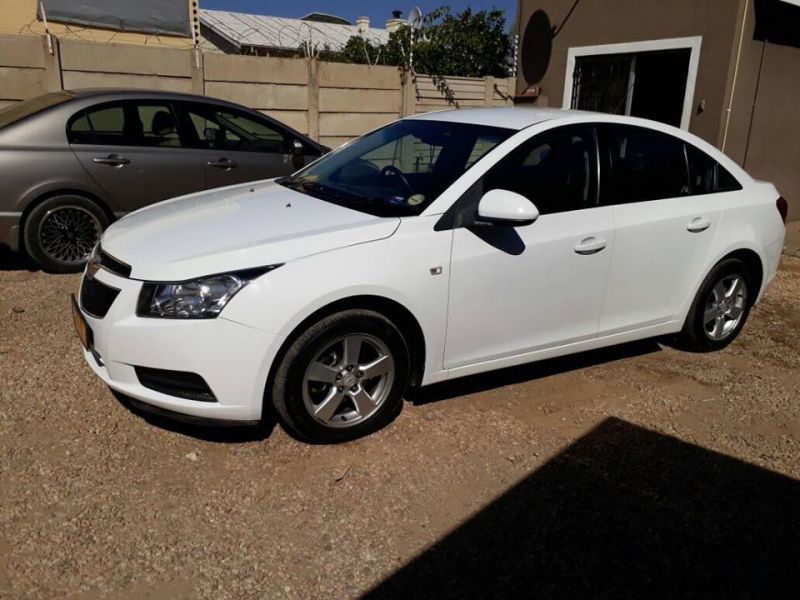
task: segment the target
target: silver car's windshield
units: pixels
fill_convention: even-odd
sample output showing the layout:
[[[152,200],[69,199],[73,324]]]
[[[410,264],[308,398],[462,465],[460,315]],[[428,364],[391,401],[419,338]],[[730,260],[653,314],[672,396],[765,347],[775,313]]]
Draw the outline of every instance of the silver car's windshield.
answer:
[[[379,216],[418,215],[459,177],[490,150],[513,134],[515,130],[471,124],[440,121],[411,119],[396,122],[353,141],[292,176],[278,180],[280,184],[331,202]]]

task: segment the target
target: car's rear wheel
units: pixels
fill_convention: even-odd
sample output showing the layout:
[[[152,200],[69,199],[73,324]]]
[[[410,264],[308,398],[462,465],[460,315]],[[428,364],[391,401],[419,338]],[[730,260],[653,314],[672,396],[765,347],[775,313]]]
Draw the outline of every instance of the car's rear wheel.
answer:
[[[687,349],[701,352],[717,350],[723,348],[729,344],[738,336],[746,321],[757,291],[751,269],[739,259],[732,258],[721,261],[713,268],[701,285],[691,307],[679,338],[680,343]]]
[[[109,220],[103,209],[89,199],[78,195],[67,194],[50,197],[35,207],[28,216],[24,226],[24,242],[29,255],[47,271],[58,273],[76,272],[81,270],[104,229],[108,226]]]
[[[270,396],[280,419],[289,432],[302,439],[318,443],[335,443],[354,439],[373,432],[388,424],[400,411],[410,372],[409,352],[403,336],[392,322],[377,312],[365,310],[348,310],[325,317],[310,327],[291,344],[275,374]]]

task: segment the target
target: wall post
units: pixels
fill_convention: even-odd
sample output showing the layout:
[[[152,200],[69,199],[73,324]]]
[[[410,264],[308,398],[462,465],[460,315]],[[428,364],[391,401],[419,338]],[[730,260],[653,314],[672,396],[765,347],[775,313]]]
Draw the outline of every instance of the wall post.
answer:
[[[195,48],[189,51],[189,58],[191,62],[191,85],[192,93],[200,95],[205,95],[204,59],[204,54],[197,46]]]
[[[319,142],[320,135],[319,110],[319,82],[318,78],[319,68],[319,61],[315,57],[307,58],[308,66],[308,80],[307,84],[308,96],[308,107],[307,111],[308,123],[308,136]]]
[[[484,76],[485,92],[485,106],[492,106],[494,102],[494,90],[496,81],[494,76]]]
[[[63,80],[61,68],[60,48],[58,39],[52,35],[49,36],[49,43],[47,34],[42,36],[43,51],[45,70],[45,81],[47,92],[59,91],[63,89]]]
[[[402,96],[401,107],[402,117],[405,117],[414,115],[416,111],[416,99],[415,86],[412,72],[410,71],[400,71]]]

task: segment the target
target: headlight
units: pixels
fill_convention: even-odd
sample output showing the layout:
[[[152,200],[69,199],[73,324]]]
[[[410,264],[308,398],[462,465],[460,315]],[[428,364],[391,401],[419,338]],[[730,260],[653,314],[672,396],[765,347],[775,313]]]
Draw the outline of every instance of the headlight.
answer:
[[[137,311],[137,316],[179,319],[205,319],[217,317],[226,305],[239,291],[256,278],[282,265],[272,265],[267,267],[207,276],[187,281],[171,283],[165,282],[144,283],[140,293]]]

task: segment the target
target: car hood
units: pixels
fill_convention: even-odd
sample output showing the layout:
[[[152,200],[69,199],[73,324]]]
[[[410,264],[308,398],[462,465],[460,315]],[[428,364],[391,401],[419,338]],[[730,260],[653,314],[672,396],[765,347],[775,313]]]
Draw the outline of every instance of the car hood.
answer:
[[[391,236],[400,224],[399,218],[380,218],[323,201],[268,181],[235,186],[193,194],[153,205],[130,214],[115,223],[103,234],[101,245],[104,251],[131,266],[131,278],[158,281],[179,281],[199,276],[281,263],[342,247],[363,243]]]

